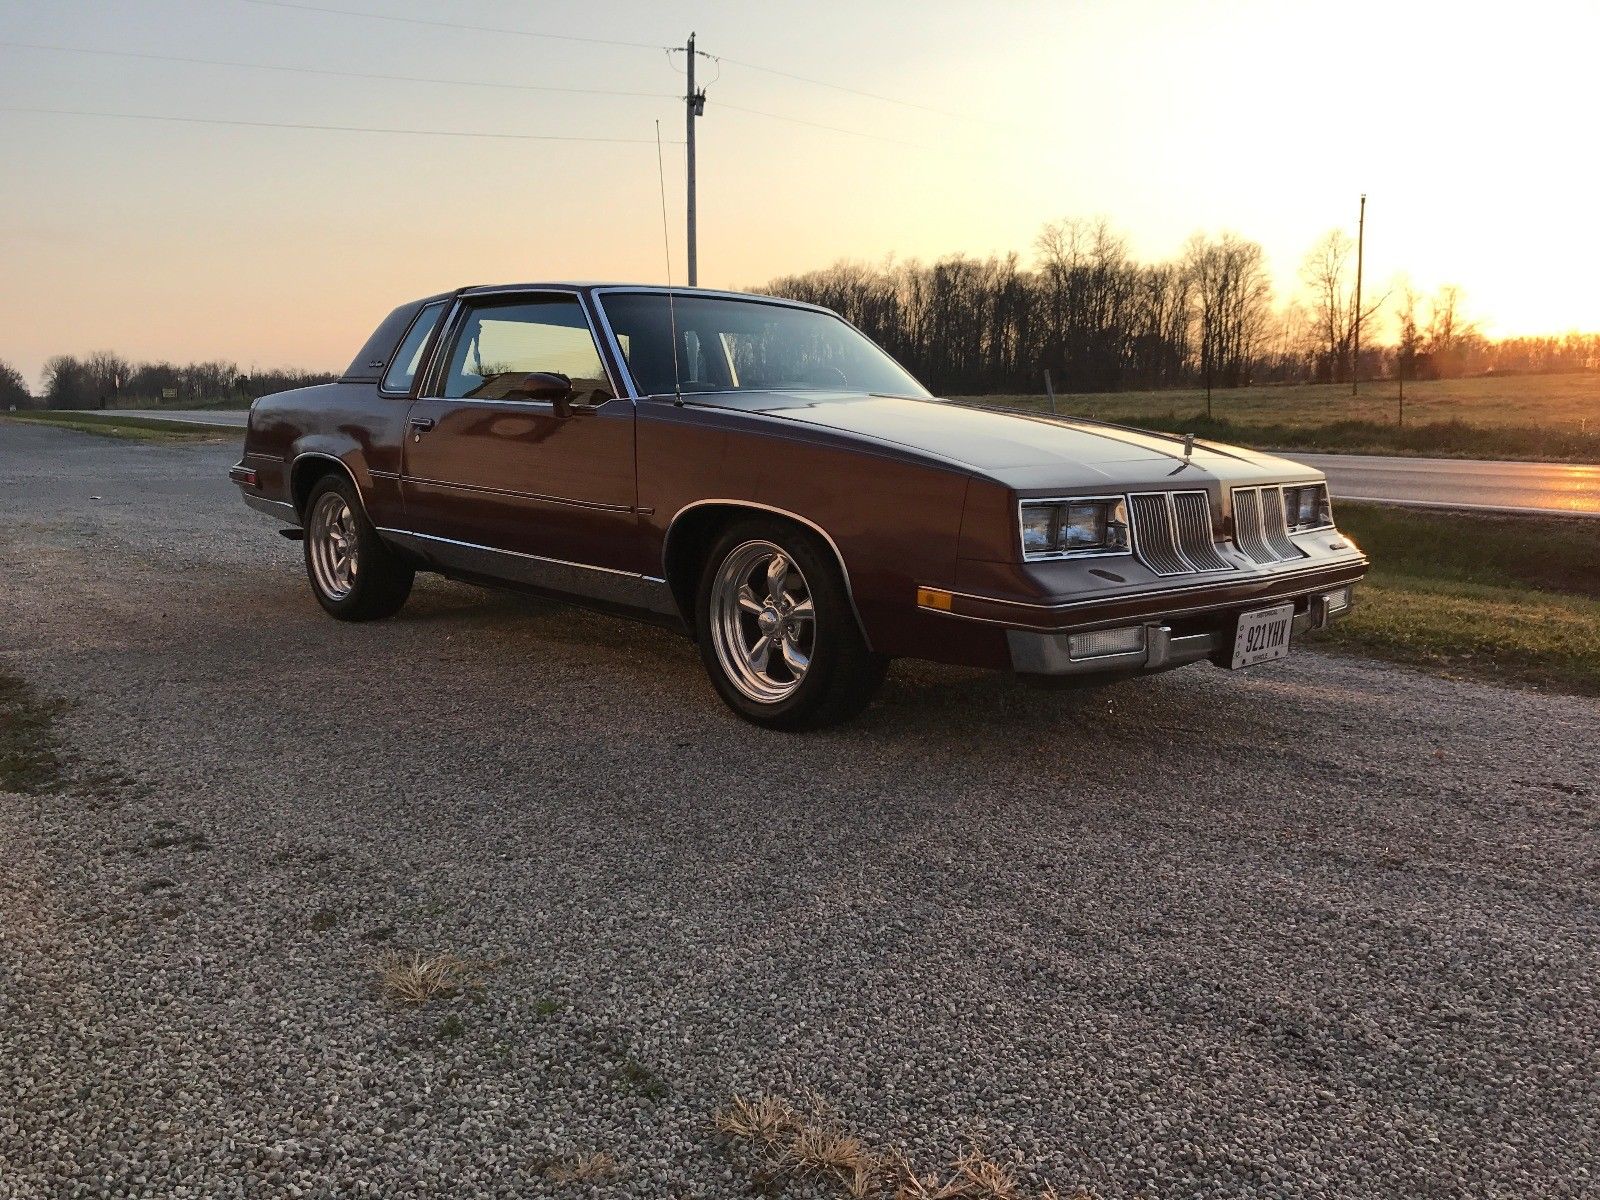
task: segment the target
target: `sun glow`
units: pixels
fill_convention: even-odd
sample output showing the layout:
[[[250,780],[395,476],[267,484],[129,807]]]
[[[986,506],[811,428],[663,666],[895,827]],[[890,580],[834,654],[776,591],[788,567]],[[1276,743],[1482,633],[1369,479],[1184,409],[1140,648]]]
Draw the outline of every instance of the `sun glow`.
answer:
[[[815,19],[797,27],[782,6],[743,6],[712,15],[641,2],[615,4],[608,22],[664,44],[697,27],[702,48],[857,89],[824,88],[726,63],[707,71],[708,107],[700,128],[700,281],[738,287],[836,262],[1030,252],[1045,221],[1104,213],[1146,262],[1172,257],[1192,232],[1231,229],[1264,245],[1281,302],[1293,296],[1306,250],[1332,226],[1354,233],[1357,195],[1369,193],[1366,279],[1380,293],[1404,275],[1421,292],[1459,284],[1467,314],[1492,336],[1600,328],[1600,241],[1593,224],[1594,171],[1584,135],[1594,110],[1592,48],[1600,42],[1600,5],[1587,0],[1449,4],[1354,0],[1337,8],[1278,0],[1090,0],[992,5],[976,25],[961,0],[817,1]],[[399,300],[475,281],[573,277],[661,281],[665,276],[654,146],[478,140],[121,121],[0,111],[0,210],[5,214],[0,353],[34,379],[46,355],[108,347],[137,356],[337,367],[379,315]],[[0,107],[196,114],[220,119],[638,137],[681,129],[680,77],[654,52],[554,42],[537,78],[542,85],[655,93],[654,98],[397,83],[258,71],[0,48]],[[0,41],[116,47],[170,55],[497,82],[527,78],[527,45],[474,33],[184,0],[111,7],[94,0],[54,0],[0,11]],[[530,8],[507,0],[463,0],[460,20],[593,34],[593,7],[563,0]],[[674,253],[682,279],[682,158],[669,147],[667,186]],[[392,12],[438,16],[423,0],[392,0]],[[911,98],[927,108],[886,103],[861,93]]]

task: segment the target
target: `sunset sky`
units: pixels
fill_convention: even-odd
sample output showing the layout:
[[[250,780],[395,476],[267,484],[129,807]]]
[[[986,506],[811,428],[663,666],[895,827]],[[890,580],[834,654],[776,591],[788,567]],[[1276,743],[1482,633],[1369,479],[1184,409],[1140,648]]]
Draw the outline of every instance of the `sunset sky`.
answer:
[[[249,366],[342,367],[381,314],[403,299],[463,284],[546,278],[664,279],[654,120],[673,144],[683,138],[682,59],[658,49],[697,30],[702,49],[735,62],[699,64],[710,98],[700,129],[700,283],[735,287],[837,261],[1028,251],[1041,224],[1061,216],[1106,214],[1144,259],[1171,256],[1192,231],[1233,229],[1265,244],[1282,296],[1293,292],[1304,253],[1328,227],[1354,229],[1358,194],[1368,192],[1367,280],[1379,290],[1403,270],[1421,290],[1456,282],[1491,335],[1600,328],[1593,135],[1600,6],[1593,0],[1475,3],[1118,0],[855,0],[580,3],[519,0],[303,0],[304,5],[646,44],[641,48],[402,23],[239,0],[0,0],[0,353],[34,383],[48,354],[113,349],[134,358],[228,358]],[[638,139],[636,144],[443,137],[162,122],[15,110],[48,109],[261,122]],[[621,96],[354,78],[23,48],[17,43],[350,72],[646,93]],[[665,146],[674,271],[682,282],[683,148]]]

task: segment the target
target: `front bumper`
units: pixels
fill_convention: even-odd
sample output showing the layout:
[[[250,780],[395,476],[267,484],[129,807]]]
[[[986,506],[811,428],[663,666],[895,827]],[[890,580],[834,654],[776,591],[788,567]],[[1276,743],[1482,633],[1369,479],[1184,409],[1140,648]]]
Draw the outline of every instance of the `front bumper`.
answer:
[[[1140,624],[1144,634],[1140,648],[1122,652],[1074,656],[1071,632],[1047,632],[1012,628],[1005,633],[1013,672],[1024,675],[1059,677],[1063,676],[1149,673],[1203,660],[1219,661],[1232,650],[1236,620],[1244,608],[1214,611],[1201,621],[1151,621]],[[1338,588],[1292,597],[1296,605],[1291,634],[1297,637],[1312,630],[1324,629],[1353,609],[1354,584],[1346,584]],[[1346,598],[1342,607],[1335,607],[1331,599],[1342,592]]]

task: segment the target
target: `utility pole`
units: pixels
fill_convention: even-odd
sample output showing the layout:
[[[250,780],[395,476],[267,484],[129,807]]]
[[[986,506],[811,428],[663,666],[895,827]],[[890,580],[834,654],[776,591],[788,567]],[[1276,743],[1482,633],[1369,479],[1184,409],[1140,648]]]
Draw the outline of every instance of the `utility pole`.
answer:
[[[1355,299],[1351,372],[1352,378],[1352,396],[1358,395],[1361,311],[1361,300],[1364,248],[1364,217],[1366,198],[1364,192],[1360,197],[1360,213],[1358,223],[1358,260]]]
[[[686,47],[687,69],[686,112],[687,245],[686,250],[688,287],[697,286],[696,141],[696,119],[704,114],[705,92],[695,88],[695,35],[691,31]]]

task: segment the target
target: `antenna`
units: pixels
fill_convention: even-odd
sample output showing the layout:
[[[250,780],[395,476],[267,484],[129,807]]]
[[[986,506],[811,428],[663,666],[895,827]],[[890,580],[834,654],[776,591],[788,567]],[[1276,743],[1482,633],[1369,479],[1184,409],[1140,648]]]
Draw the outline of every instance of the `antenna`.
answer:
[[[666,266],[666,282],[674,375],[674,403],[678,406],[683,406],[675,316],[674,296],[671,279],[670,237],[668,224],[664,182],[664,170],[661,147],[660,124],[658,119],[655,123],[658,158],[658,179],[660,186],[663,226],[663,235]]]

